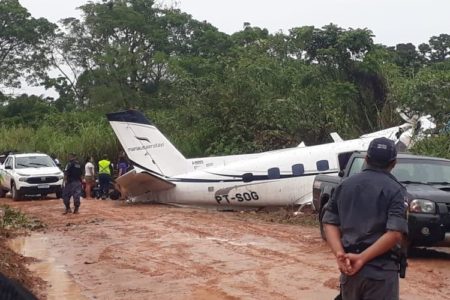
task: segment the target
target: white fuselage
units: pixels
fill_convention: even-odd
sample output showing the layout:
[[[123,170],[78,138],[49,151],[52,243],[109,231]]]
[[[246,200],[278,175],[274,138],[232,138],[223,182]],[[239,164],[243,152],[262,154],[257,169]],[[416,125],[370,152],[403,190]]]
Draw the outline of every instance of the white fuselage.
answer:
[[[157,192],[151,192],[135,198],[140,201],[149,201],[163,203],[173,203],[194,205],[244,206],[273,206],[298,205],[311,202],[312,198],[312,184],[317,174],[337,174],[339,170],[338,154],[359,150],[366,150],[372,138],[365,138],[302,148],[292,148],[258,154],[233,156],[228,159],[223,157],[194,159],[190,160],[197,169],[187,173],[178,175],[167,179],[176,185],[173,189]],[[293,166],[303,166],[303,174],[293,172]],[[247,180],[243,180],[243,174],[249,174]],[[324,166],[318,168],[318,163],[323,162]],[[198,169],[198,165],[206,167]],[[274,173],[269,174],[269,170]]]
[[[305,147],[303,143],[297,147],[261,153],[190,159],[186,159],[166,137],[140,112],[131,110],[122,112],[107,114],[108,119],[128,157],[135,167],[135,171],[125,174],[116,180],[117,186],[123,197],[128,197],[140,201],[228,207],[241,206],[274,206],[301,205],[312,201],[312,184],[317,174],[337,174],[345,162],[338,161],[346,156],[339,155],[355,151],[365,151],[372,140],[378,137],[384,137],[397,141],[414,129],[409,123],[364,135],[357,139],[344,141],[336,134],[331,135],[336,143]],[[406,146],[410,144],[412,135],[402,140]]]

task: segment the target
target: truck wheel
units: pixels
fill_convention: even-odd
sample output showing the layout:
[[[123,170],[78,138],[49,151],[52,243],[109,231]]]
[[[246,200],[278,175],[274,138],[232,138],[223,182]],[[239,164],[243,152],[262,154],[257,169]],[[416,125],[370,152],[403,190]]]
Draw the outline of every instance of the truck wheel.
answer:
[[[6,193],[6,191],[0,188],[0,198],[1,198],[5,197]]]
[[[22,198],[22,194],[17,190],[15,185],[13,181],[11,188],[12,199],[16,201],[21,199]]]

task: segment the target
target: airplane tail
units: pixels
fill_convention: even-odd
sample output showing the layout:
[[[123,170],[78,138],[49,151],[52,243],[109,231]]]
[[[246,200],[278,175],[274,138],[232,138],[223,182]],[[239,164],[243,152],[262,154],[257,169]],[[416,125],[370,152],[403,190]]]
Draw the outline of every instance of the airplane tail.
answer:
[[[108,120],[126,153],[128,157],[134,165],[146,171],[160,176],[169,177],[191,171],[192,167],[186,159],[164,135],[140,112],[132,110],[107,114]]]

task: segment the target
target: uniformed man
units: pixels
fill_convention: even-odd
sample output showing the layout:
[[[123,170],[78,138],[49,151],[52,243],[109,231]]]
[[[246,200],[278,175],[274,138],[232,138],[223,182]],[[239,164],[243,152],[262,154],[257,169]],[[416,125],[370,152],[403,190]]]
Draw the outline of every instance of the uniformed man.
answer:
[[[74,209],[73,213],[76,214],[79,212],[80,203],[80,199],[82,192],[82,186],[81,182],[82,172],[81,166],[76,157],[76,154],[72,153],[69,156],[69,161],[65,168],[64,173],[65,174],[64,179],[63,199],[65,207],[65,211],[64,214],[67,214],[71,212],[70,203],[70,198],[73,197],[74,205]]]
[[[365,160],[367,168],[343,181],[337,188],[331,200],[327,205],[323,219],[327,240],[329,245],[336,257],[338,266],[341,271],[341,291],[342,299],[346,300],[387,299],[392,300],[399,299],[399,266],[397,256],[391,251],[400,245],[403,235],[407,234],[406,205],[406,191],[390,172],[395,166],[397,153],[394,142],[386,138],[377,138],[370,143]]]
[[[100,190],[102,199],[106,199],[107,198],[109,193],[110,183],[112,178],[111,176],[113,171],[113,167],[111,163],[108,159],[106,154],[104,154],[101,161],[99,161],[99,169],[98,173],[99,177]]]

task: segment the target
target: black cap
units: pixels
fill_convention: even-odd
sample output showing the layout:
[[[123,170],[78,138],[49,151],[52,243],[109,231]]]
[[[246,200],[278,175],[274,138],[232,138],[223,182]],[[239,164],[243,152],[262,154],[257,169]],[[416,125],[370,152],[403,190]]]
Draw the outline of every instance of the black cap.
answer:
[[[370,162],[380,166],[387,166],[391,162],[395,160],[397,156],[397,152],[394,141],[383,137],[381,138],[377,138],[371,141],[368,148],[367,155],[370,160]]]

